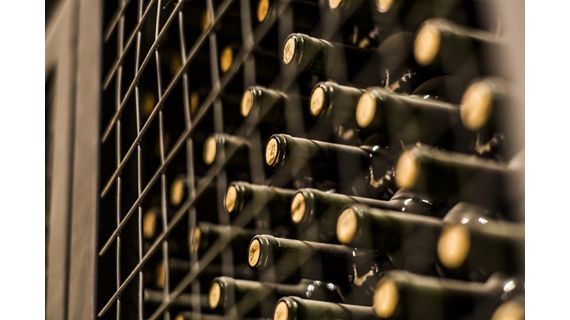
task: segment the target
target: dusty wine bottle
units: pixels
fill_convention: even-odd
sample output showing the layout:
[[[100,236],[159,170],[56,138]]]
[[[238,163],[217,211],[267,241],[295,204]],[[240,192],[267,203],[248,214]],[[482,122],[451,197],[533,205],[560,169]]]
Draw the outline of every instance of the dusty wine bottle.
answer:
[[[333,181],[340,181],[339,171],[350,172],[354,177],[359,175],[363,172],[354,172],[370,166],[370,153],[362,148],[294,137],[284,134],[275,134],[269,140],[266,146],[265,155],[265,161],[268,166],[295,174],[306,168],[310,168],[312,177],[316,179],[327,179]]]
[[[397,22],[388,20],[380,14],[376,9],[375,1],[361,0],[331,0],[323,2],[328,3],[328,13],[324,16],[326,24],[332,26],[339,28],[338,33],[342,34],[344,41],[362,48],[376,48],[380,44],[384,42],[387,37],[402,30]]]
[[[212,166],[218,163],[224,163],[225,167],[233,170],[227,170],[233,172],[234,172],[236,177],[241,177],[245,179],[249,177],[249,172],[250,168],[249,163],[249,143],[243,138],[226,134],[217,133],[210,136],[204,141],[202,157],[205,165]]]
[[[426,215],[434,215],[433,203],[428,200],[412,194],[404,192],[398,192],[388,201],[369,198],[351,196],[343,194],[321,191],[317,189],[309,188],[305,188],[297,191],[291,202],[291,218],[293,222],[303,229],[308,229],[307,236],[312,237],[307,240],[312,240],[329,241],[336,238],[336,230],[337,220],[342,208],[348,205],[357,203],[367,205],[373,207],[404,212],[411,212]],[[313,232],[312,226],[316,227],[316,232]]]
[[[417,34],[414,46],[414,56],[419,65],[429,67],[434,72],[442,75],[447,74],[458,74],[469,78],[473,78],[482,75],[492,75],[500,73],[500,69],[493,61],[502,54],[503,47],[495,35],[482,31],[464,28],[444,19],[430,19],[422,24]]]
[[[245,182],[233,182],[228,186],[224,201],[224,206],[226,210],[234,219],[245,214],[248,218],[241,218],[247,220],[255,218],[258,227],[278,231],[274,229],[288,229],[291,225],[289,215],[288,206],[295,192],[294,190],[280,188],[269,186],[252,184]]]
[[[486,142],[497,136],[504,136],[508,142],[502,142],[500,146],[494,147],[507,158],[510,158],[523,148],[521,139],[516,138],[522,134],[522,127],[519,123],[524,123],[523,117],[524,113],[514,107],[514,103],[509,92],[513,92],[504,80],[495,78],[480,78],[471,83],[468,88],[464,91],[460,106],[460,113],[462,122],[465,128],[478,133],[483,141]]]
[[[202,154],[204,163],[208,165],[213,165],[217,159],[221,158],[224,153],[231,153],[228,158],[243,158],[248,159],[248,149],[249,147],[247,141],[243,138],[226,134],[213,134],[205,140],[203,148],[203,154]]]
[[[512,275],[524,274],[524,252],[525,248],[524,229],[524,224],[518,224],[494,221],[489,221],[484,224],[452,224],[445,226],[438,241],[437,248],[439,259],[444,267],[451,270],[465,270],[465,273],[478,273],[483,275],[490,275],[496,272]]]
[[[220,72],[223,74],[229,71],[234,61],[234,56],[239,48],[239,44],[236,44],[232,45],[227,45],[222,48],[219,56],[219,60]]]
[[[250,119],[255,123],[259,122],[259,126],[269,126],[274,133],[277,130],[286,130],[287,112],[295,108],[297,104],[306,102],[304,98],[296,96],[292,96],[280,91],[259,86],[251,86],[245,90],[242,96],[240,104],[240,113],[245,119]],[[304,121],[305,117],[301,117],[301,122],[308,126],[307,121]]]
[[[511,299],[503,303],[496,309],[491,318],[491,320],[524,320],[525,316],[525,303],[524,294]]]
[[[214,18],[217,14],[215,11],[211,12],[204,6],[200,21],[200,28],[202,33],[207,32],[210,27],[212,27],[217,36],[219,43],[224,43],[230,40],[237,39],[241,39],[241,31],[240,12],[234,7],[227,10],[222,17]],[[215,25],[211,24],[215,23]]]
[[[240,114],[245,118],[251,118],[258,121],[262,120],[276,124],[281,124],[283,115],[286,109],[286,105],[287,99],[285,93],[276,90],[270,89],[260,86],[252,86],[245,90],[242,96],[240,106]]]
[[[325,121],[329,122],[333,125],[344,125],[351,128],[356,128],[356,121],[354,117],[354,108],[359,98],[365,90],[338,84],[332,81],[318,82],[313,88],[310,96],[309,109],[311,116],[315,118],[319,121]]]
[[[298,320],[323,319],[340,319],[355,320],[364,319],[368,320],[377,318],[372,307],[343,304],[339,304],[330,302],[316,301],[293,296],[280,298],[275,307],[273,318],[275,320]]]
[[[515,184],[525,185],[521,178],[522,168],[510,167],[496,161],[486,160],[477,157],[457,153],[440,151],[424,145],[425,146],[416,146],[407,150],[401,155],[396,167],[396,182],[401,188],[437,199],[447,199],[451,201],[464,201],[469,202],[500,211],[508,211],[512,203],[519,202],[522,197],[521,192],[525,192]]]
[[[482,224],[487,224],[491,220],[508,220],[512,222],[515,220],[507,219],[502,213],[487,209],[484,207],[470,203],[464,202],[460,202],[453,205],[448,211],[443,219],[444,224],[461,224],[469,226],[473,224],[477,225]]]
[[[280,15],[287,11],[293,16],[291,20],[296,30],[302,30],[308,32],[314,28],[315,24],[310,22],[320,15],[318,4],[312,1],[296,0],[292,0],[285,3],[277,0],[260,0],[257,2],[256,13],[256,18],[258,23],[270,23]]]
[[[246,255],[243,253],[247,251],[250,239],[255,235],[255,232],[251,230],[247,230],[236,226],[224,225],[217,225],[209,223],[200,222],[196,227],[190,231],[189,241],[189,245],[191,252],[195,252],[200,256],[204,255],[217,241],[222,239],[227,241],[226,247],[230,247],[233,253],[233,260],[234,264],[246,264]]]
[[[359,127],[365,130],[379,134],[386,146],[397,147],[406,144],[421,142],[442,147],[464,151],[472,150],[476,135],[464,129],[460,119],[459,108],[455,105],[432,99],[423,99],[419,97],[395,94],[378,87],[366,89],[358,101],[355,112],[356,121]]]
[[[229,313],[232,309],[236,310],[237,315],[242,316],[259,316],[268,317],[272,315],[274,305],[279,298],[286,296],[297,296],[307,299],[325,301],[340,302],[342,299],[340,294],[334,285],[320,281],[304,280],[297,284],[281,284],[235,279],[228,277],[218,277],[213,280],[209,293],[209,305],[212,310],[220,311],[225,314]]]
[[[373,305],[376,315],[384,319],[425,319],[426,315],[431,319],[462,319],[467,316],[471,319],[483,319],[489,316],[489,311],[493,309],[504,299],[521,290],[521,284],[514,280],[504,279],[498,277],[489,279],[486,283],[478,283],[463,281],[443,279],[418,275],[404,271],[390,271],[379,281],[374,294]]]
[[[369,84],[382,82],[385,76],[381,71],[381,67],[379,56],[373,51],[331,42],[299,33],[294,33],[289,35],[285,41],[283,52],[283,62],[285,65],[294,66],[299,70],[305,70],[312,74],[334,79],[338,81],[344,81],[350,79],[354,80],[358,73],[362,71],[365,66],[367,71],[368,69],[370,78],[365,81]],[[346,63],[350,60],[350,66]]]
[[[373,19],[376,24],[384,29],[395,28],[395,27],[410,31],[416,31],[423,22],[431,18],[440,17],[445,18],[460,25],[464,25],[479,29],[494,30],[496,22],[491,19],[496,18],[489,10],[487,1],[475,0],[458,1],[436,0],[376,0],[375,3],[375,9],[372,14]]]
[[[328,8],[334,12],[343,16],[348,17],[353,14],[359,9],[365,5],[366,1],[362,0],[349,1],[341,0],[328,0],[327,2]]]
[[[350,287],[352,280],[353,258],[353,250],[345,246],[273,237],[269,235],[258,235],[251,239],[248,251],[248,263],[251,268],[259,272],[273,271],[278,279],[295,278],[302,278],[318,280],[328,282],[332,282],[341,287],[346,288]]]
[[[388,255],[395,266],[412,272],[431,275],[436,275],[437,255],[437,241],[442,228],[442,223],[440,219],[409,213],[373,208],[358,204],[352,204],[343,209],[338,219],[336,231],[339,242],[353,247],[373,249]]]
[[[151,240],[155,238],[158,233],[159,227],[157,227],[161,224],[160,207],[155,206],[148,209],[143,215],[143,238],[146,240]]]
[[[146,251],[150,247],[163,230],[163,224],[162,209],[158,206],[151,206],[148,210],[144,211],[142,218],[142,229],[143,243]],[[187,230],[184,228],[180,228],[176,227],[171,230],[167,239],[168,243],[168,251],[170,255],[180,258],[186,258],[188,254],[187,238]],[[174,212],[167,207],[165,212],[167,221]]]
[[[507,116],[511,114],[512,110],[508,110],[509,105],[507,93],[504,87],[499,80],[488,78],[484,79],[479,79],[471,84],[464,93],[462,99],[460,107],[461,120],[465,127],[471,130],[480,130],[487,126],[493,126],[496,128],[500,128]]]
[[[468,79],[455,75],[440,75],[429,79],[421,84],[412,91],[411,95],[420,97],[433,99],[447,102],[454,105],[460,105],[463,93],[469,85],[472,79]]]
[[[177,207],[181,205],[183,200],[185,199],[187,194],[188,182],[185,175],[178,175],[172,182],[170,186],[169,193],[169,201],[172,206]]]
[[[210,210],[217,202],[217,191],[215,182],[211,182],[199,194],[195,194],[196,197],[193,206],[196,210],[199,216],[200,221],[218,222],[218,216]],[[188,184],[189,182],[186,175],[180,174],[170,184],[168,197],[170,205],[174,208],[179,208],[189,197],[188,190],[189,192]],[[197,183],[194,190],[197,192],[199,188],[199,183]]]
[[[221,49],[219,57],[220,74],[227,74],[232,68],[236,70],[232,72],[241,72],[240,66],[248,59],[255,61],[255,68],[256,82],[261,83],[271,83],[279,73],[279,57],[272,51],[259,48],[254,48],[248,52],[248,56],[244,57],[241,53],[243,49],[243,45],[234,39],[230,39]],[[226,91],[232,91],[232,84],[237,84],[236,82],[232,82],[226,87]],[[238,85],[240,91],[244,87]]]
[[[190,272],[190,262],[185,260],[177,259],[168,259],[168,279],[170,284],[174,283],[178,283],[186,274]],[[160,261],[155,269],[154,278],[154,284],[156,288],[161,289],[165,288],[167,277],[166,273],[167,271],[163,261]]]

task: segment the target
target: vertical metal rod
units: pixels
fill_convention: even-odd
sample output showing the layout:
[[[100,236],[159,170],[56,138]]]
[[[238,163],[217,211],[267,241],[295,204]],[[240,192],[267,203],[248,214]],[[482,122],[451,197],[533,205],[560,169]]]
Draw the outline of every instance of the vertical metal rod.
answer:
[[[209,37],[210,51],[209,49],[210,56],[211,78],[213,90],[219,90],[221,86],[220,84],[218,62],[218,46],[215,28],[212,28]],[[225,170],[221,170],[216,178],[217,206],[218,217],[220,225],[229,225],[229,218],[222,206],[227,186],[227,178]],[[222,103],[218,95],[213,104],[213,124],[215,133],[224,133]],[[222,251],[221,259],[222,267],[222,275],[233,276],[233,258],[232,253],[229,249]],[[211,18],[210,21],[214,21],[214,8],[212,0],[206,0],[207,8]],[[223,149],[221,156],[215,160],[219,163],[225,163],[225,157]]]
[[[139,271],[138,282],[137,303],[138,319],[142,320],[144,315],[143,300],[144,285],[143,270]],[[142,208],[139,204],[138,209],[137,229],[138,247],[138,261],[140,262],[143,256],[142,213]],[[142,187],[142,153],[141,144],[137,144],[137,197],[141,197]],[[136,125],[137,134],[139,134],[141,129],[140,93],[139,87],[138,83],[135,88]],[[135,56],[135,75],[138,71],[140,58],[141,38],[141,32],[140,29],[137,33],[137,40]],[[137,21],[141,23],[142,18],[143,0],[138,0]]]
[[[118,290],[121,284],[121,238],[119,234],[116,243],[116,285]],[[116,220],[118,226],[121,220],[121,176],[119,172],[119,177],[117,178],[116,189]],[[116,110],[119,110],[122,98],[121,97],[122,75],[122,63],[121,63],[117,72],[116,83],[116,91],[115,95],[116,99]],[[124,19],[124,15],[121,15],[119,22],[117,41],[117,55],[123,55]],[[116,125],[116,164],[118,168],[121,161],[121,122],[119,118]],[[116,304],[116,319],[119,320],[121,316],[121,296],[118,296]],[[121,0],[121,5],[125,6],[125,0]]]
[[[188,197],[192,200],[196,197],[196,187],[194,163],[194,153],[192,136],[186,139],[186,173]],[[183,98],[185,125],[186,130],[190,129],[192,125],[192,118],[190,100],[189,85],[188,72],[184,72],[182,80]],[[178,14],[179,39],[180,53],[183,61],[186,60],[186,45],[184,29],[184,17],[182,9]],[[191,206],[188,211],[188,236],[196,226],[197,217],[195,207]],[[198,266],[198,254],[194,251],[190,250],[190,270],[195,270]],[[196,281],[192,283],[192,294],[197,297],[201,294],[200,282]],[[194,312],[201,313],[201,305],[199,299],[193,299],[191,308]]]
[[[162,244],[162,270],[164,273],[164,279],[163,296],[166,301],[168,299],[170,278],[168,251],[168,243],[165,238]],[[166,191],[167,185],[166,176],[163,172],[161,175],[161,211],[162,229],[165,230],[168,224],[167,207],[167,200]],[[158,119],[159,123],[159,137],[160,161],[161,165],[164,164],[165,154],[164,137],[163,118],[162,105],[159,110],[159,115]],[[160,55],[157,48],[155,50],[156,75],[157,79],[157,95],[159,100],[162,99],[162,87],[161,74]],[[156,11],[157,9],[155,31],[155,42],[158,37],[160,26],[161,6],[162,8],[161,0],[158,0]],[[170,319],[169,311],[166,311],[164,317],[166,320]]]

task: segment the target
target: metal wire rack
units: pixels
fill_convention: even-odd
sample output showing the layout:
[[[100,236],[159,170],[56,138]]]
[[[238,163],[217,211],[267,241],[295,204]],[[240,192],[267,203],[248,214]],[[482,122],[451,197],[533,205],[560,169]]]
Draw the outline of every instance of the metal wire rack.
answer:
[[[302,29],[312,36],[352,44],[359,31],[348,34],[340,32],[345,20],[331,17],[322,2],[287,0],[279,1],[274,14],[261,24],[254,17],[258,2],[249,0],[117,0],[104,3],[101,159],[97,296],[98,318],[139,319],[174,318],[178,312],[188,310],[199,314],[205,307],[201,301],[208,289],[198,279],[219,256],[221,269],[219,275],[236,276],[233,253],[226,247],[233,235],[222,237],[202,256],[173,247],[188,238],[202,217],[209,217],[222,225],[247,226],[252,217],[248,215],[233,217],[232,222],[223,208],[224,196],[236,173],[226,169],[235,149],[228,149],[210,166],[203,166],[201,155],[206,138],[213,133],[225,133],[246,139],[250,150],[246,175],[250,183],[295,188],[293,177],[278,175],[264,168],[264,150],[267,136],[254,121],[244,121],[239,115],[239,100],[243,91],[251,85],[260,85],[285,92],[290,96],[305,97],[319,77],[307,77],[296,70],[284,68],[281,62],[282,45],[286,37],[299,29],[299,12],[292,9],[301,1],[313,7],[316,14],[312,19],[303,21]],[[298,99],[284,120],[287,133],[300,137],[334,140],[328,127],[317,124],[305,125],[303,100]],[[145,214],[150,210],[156,210],[155,232],[152,237],[145,236]],[[208,212],[198,212],[197,205],[211,194],[216,196],[207,206]],[[158,275],[162,278],[161,286],[148,282]],[[186,296],[192,297],[182,309],[179,302]],[[173,201],[174,193],[179,193],[179,200]]]

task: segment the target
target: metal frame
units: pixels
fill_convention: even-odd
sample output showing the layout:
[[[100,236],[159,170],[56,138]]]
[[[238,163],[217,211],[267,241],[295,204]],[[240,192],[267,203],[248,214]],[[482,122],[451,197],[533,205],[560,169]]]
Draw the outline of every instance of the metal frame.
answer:
[[[85,0],[60,1],[46,28],[46,77],[49,72],[55,72],[54,85],[53,117],[51,125],[53,129],[53,158],[51,163],[52,175],[50,207],[48,248],[46,253],[47,259],[46,319],[87,319],[95,317],[95,292],[96,232],[99,144],[97,138],[99,129],[100,91],[100,74],[101,2]]]

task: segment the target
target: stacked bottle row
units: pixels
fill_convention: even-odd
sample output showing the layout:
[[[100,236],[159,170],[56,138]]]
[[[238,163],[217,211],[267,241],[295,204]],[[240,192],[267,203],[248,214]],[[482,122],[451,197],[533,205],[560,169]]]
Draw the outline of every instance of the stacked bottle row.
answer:
[[[511,115],[520,113],[510,94],[508,77],[496,64],[505,50],[492,22],[483,21],[480,11],[485,1],[452,1],[434,0],[396,1],[328,1],[329,18],[340,27],[340,35],[323,38],[312,36],[313,28],[303,25],[303,19],[319,8],[315,3],[294,0],[287,4],[293,11],[296,32],[284,37],[279,56],[283,65],[262,67],[295,73],[298,90],[278,89],[266,83],[246,87],[233,112],[240,115],[223,120],[255,127],[266,146],[260,156],[247,136],[218,133],[197,137],[203,173],[216,166],[224,170],[230,182],[220,204],[218,186],[212,183],[192,202],[198,216],[196,227],[169,236],[169,278],[174,284],[190,272],[189,256],[215,256],[194,281],[209,293],[196,297],[184,292],[170,308],[180,306],[178,319],[191,319],[201,310],[207,318],[240,318],[307,319],[316,316],[328,319],[501,319],[524,316],[524,151]],[[171,209],[151,209],[144,216],[144,235],[150,243],[159,232],[158,222],[188,199],[186,175],[175,178],[169,192]],[[277,17],[282,5],[274,1],[260,0],[255,17],[260,25]],[[164,270],[159,262],[149,284],[148,304],[164,285]],[[263,157],[265,183],[252,183],[252,159]],[[231,70],[233,54],[221,53],[221,71]],[[222,254],[230,255],[233,264],[229,273]],[[256,60],[264,51],[255,47]],[[360,30],[355,38],[347,29]]]
[[[200,298],[203,307],[224,315],[236,315],[240,317],[266,317],[283,313],[303,312],[303,308],[324,316],[355,318],[377,316],[391,318],[401,314],[408,318],[418,318],[428,313],[437,318],[455,318],[477,313],[476,318],[489,317],[501,303],[519,302],[524,293],[522,286],[524,251],[524,227],[518,224],[492,220],[488,212],[475,205],[460,202],[445,213],[433,201],[407,192],[399,191],[388,201],[344,195],[307,188],[296,191],[235,181],[228,187],[224,204],[227,213],[238,219],[247,216],[255,221],[246,227],[224,226],[201,222],[190,233],[187,240],[188,249],[202,257],[215,246],[226,246],[232,250],[234,267],[239,278],[215,277],[223,272],[219,264],[209,265],[200,278],[210,279],[202,284],[210,289],[209,295]],[[190,272],[188,264],[170,259],[171,276]],[[157,286],[161,287],[160,281],[163,270],[157,270]],[[177,301],[191,301],[190,297],[182,296]],[[303,300],[319,300],[319,304]],[[339,307],[332,302],[344,304]]]

